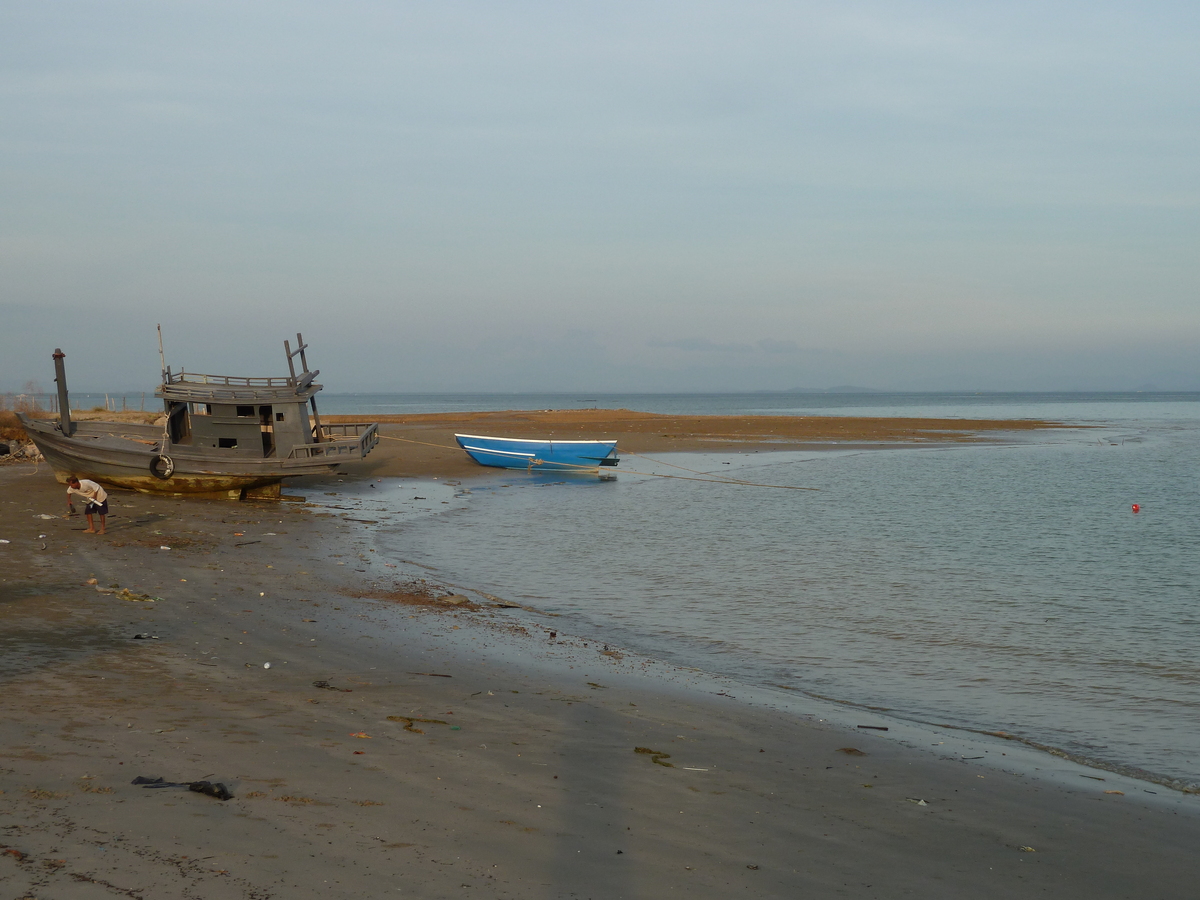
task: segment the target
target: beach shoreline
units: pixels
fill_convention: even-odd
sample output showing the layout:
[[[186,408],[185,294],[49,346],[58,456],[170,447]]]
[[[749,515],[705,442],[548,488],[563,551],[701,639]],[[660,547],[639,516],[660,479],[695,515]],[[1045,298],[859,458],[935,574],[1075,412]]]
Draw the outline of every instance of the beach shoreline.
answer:
[[[678,891],[701,897],[826,895],[1022,897],[1043,889],[1063,897],[1189,896],[1200,869],[1191,851],[1200,832],[1196,797],[1138,795],[1128,779],[1031,773],[1024,768],[926,746],[884,717],[854,716],[886,733],[823,722],[819,707],[597,644],[585,635],[554,634],[553,620],[506,608],[503,598],[452,598],[435,576],[380,557],[367,528],[331,498],[325,505],[178,500],[114,491],[108,536],[84,536],[82,519],[62,519],[63,490],[44,469],[22,465],[0,468],[0,535],[4,566],[0,594],[5,645],[0,878],[14,896],[57,897],[67,885],[81,896],[287,897],[405,895],[514,897],[651,897]],[[128,783],[136,776],[225,782],[235,796],[226,803],[181,789],[146,790]],[[337,480],[291,490],[338,494]],[[1012,751],[1002,740],[979,737],[976,746]],[[351,469],[346,480],[387,476]]]

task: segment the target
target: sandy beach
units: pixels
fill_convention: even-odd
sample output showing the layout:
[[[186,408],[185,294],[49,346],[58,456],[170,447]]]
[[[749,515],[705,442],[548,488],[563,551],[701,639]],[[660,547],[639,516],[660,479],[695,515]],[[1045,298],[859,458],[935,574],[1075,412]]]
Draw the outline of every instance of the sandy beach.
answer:
[[[467,458],[454,442],[455,433],[580,440],[617,439],[620,453],[635,457],[642,454],[726,450],[733,444],[741,451],[813,449],[847,445],[883,447],[898,444],[994,441],[1007,434],[1064,427],[1061,423],[1036,420],[988,420],[813,416],[757,416],[667,415],[620,409],[567,409],[371,416],[380,424],[381,446],[352,471],[365,476],[388,477],[434,476],[468,478],[487,472]],[[325,416],[330,423],[362,421],[363,416]]]
[[[735,685],[563,632],[501,598],[464,594],[375,551],[370,526],[336,510],[337,481],[319,490],[326,504],[190,501],[114,492],[107,536],[85,535],[83,518],[63,519],[64,493],[47,469],[19,463],[0,472],[0,676],[5,684],[0,734],[0,886],[12,898],[270,898],[407,896],[524,898],[779,897],[1192,897],[1200,874],[1198,797],[1047,759],[1044,776],[1000,738],[984,739],[983,759],[965,759],[873,716],[840,725]],[[391,440],[343,477],[460,477],[481,471],[448,449],[453,431],[534,433],[549,426],[582,436],[614,434],[634,453],[692,449],[734,439],[761,449],[838,440],[828,423],[789,433],[762,421],[624,420],[601,423],[586,410],[547,421],[532,413],[407,418],[383,426]],[[973,439],[1017,425],[838,421],[860,442]],[[180,787],[147,788],[130,784],[137,777],[224,784],[234,797],[224,801]]]

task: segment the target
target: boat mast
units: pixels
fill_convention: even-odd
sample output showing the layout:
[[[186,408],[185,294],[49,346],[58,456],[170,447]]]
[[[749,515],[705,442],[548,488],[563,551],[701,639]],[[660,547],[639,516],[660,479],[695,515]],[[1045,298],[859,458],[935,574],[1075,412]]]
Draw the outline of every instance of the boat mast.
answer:
[[[172,410],[170,400],[164,397],[164,412],[163,431],[158,450],[161,454],[166,452],[171,443],[170,430],[170,422]],[[170,383],[171,373],[165,362],[165,357],[162,337],[161,324],[157,324],[158,342],[160,354],[161,374],[161,383],[165,385]]]
[[[303,342],[301,333],[297,333],[297,347],[296,351],[291,350],[289,341],[285,340],[285,352],[287,356],[292,383],[296,384],[296,372],[293,360],[295,356],[299,355],[303,369],[303,374],[308,374],[308,370],[305,353],[307,345]],[[310,399],[315,429],[315,441],[320,443],[323,439],[323,434],[314,394]]]
[[[72,429],[69,408],[69,402],[64,363],[65,354],[57,347],[52,357],[54,361],[60,417],[60,427],[64,436],[70,437]]]
[[[164,354],[161,324],[158,324],[157,327],[161,369],[161,379],[162,383],[169,383],[170,379],[170,372],[165,362],[165,354]]]

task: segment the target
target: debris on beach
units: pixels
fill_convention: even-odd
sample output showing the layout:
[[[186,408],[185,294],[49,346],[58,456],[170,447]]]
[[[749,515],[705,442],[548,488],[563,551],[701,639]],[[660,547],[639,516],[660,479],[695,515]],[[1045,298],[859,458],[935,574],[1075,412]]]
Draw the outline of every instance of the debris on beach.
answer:
[[[312,686],[317,688],[341,692],[353,692],[353,689],[333,687],[328,681],[320,680],[312,682]]]
[[[1022,846],[1018,849],[1022,852],[1030,852],[1028,853],[1036,852],[1035,848],[1028,846]]]
[[[188,787],[190,791],[204,794],[223,801],[232,799],[233,795],[228,790],[224,784],[220,783],[211,783],[207,781],[197,781],[189,784]]]
[[[232,794],[223,783],[213,783],[201,780],[190,782],[167,782],[162,777],[150,778],[139,776],[132,780],[130,784],[139,785],[146,788],[186,788],[193,792],[200,793],[225,801],[233,798]]]
[[[366,733],[361,731],[356,733],[351,733],[349,736],[356,738],[365,739],[369,739],[372,737]]]
[[[102,588],[97,585],[95,589],[99,592],[113,595],[117,598],[134,602],[155,602],[163,599],[151,596],[147,594],[134,592],[126,588],[119,588],[119,586],[115,586],[111,588]]]
[[[852,756],[867,756],[865,752],[853,747],[845,747],[839,748],[836,752],[844,753],[844,754]]]
[[[657,751],[647,747],[635,747],[634,752],[638,754],[650,755],[652,763],[666,767],[674,767],[673,763],[663,761],[669,759],[671,755],[661,751]]]
[[[132,639],[138,640],[155,639],[159,639],[159,636],[144,632],[135,634]]]
[[[883,731],[887,731],[890,729],[885,726],[863,725],[858,725],[857,728],[861,729],[865,729]]]
[[[439,720],[428,718],[424,718],[400,716],[389,716],[386,718],[390,721],[404,722],[404,729],[413,733],[422,734],[426,733],[421,729],[415,727],[414,723],[440,724],[447,725],[448,723],[443,720]]]

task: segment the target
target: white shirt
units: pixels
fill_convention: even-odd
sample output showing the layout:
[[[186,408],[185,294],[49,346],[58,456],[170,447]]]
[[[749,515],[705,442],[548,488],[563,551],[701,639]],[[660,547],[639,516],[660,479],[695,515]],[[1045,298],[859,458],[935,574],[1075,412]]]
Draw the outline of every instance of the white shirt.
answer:
[[[89,480],[81,480],[78,488],[68,486],[68,500],[71,494],[77,494],[97,505],[104,503],[107,499],[107,493],[100,485],[93,481]]]

